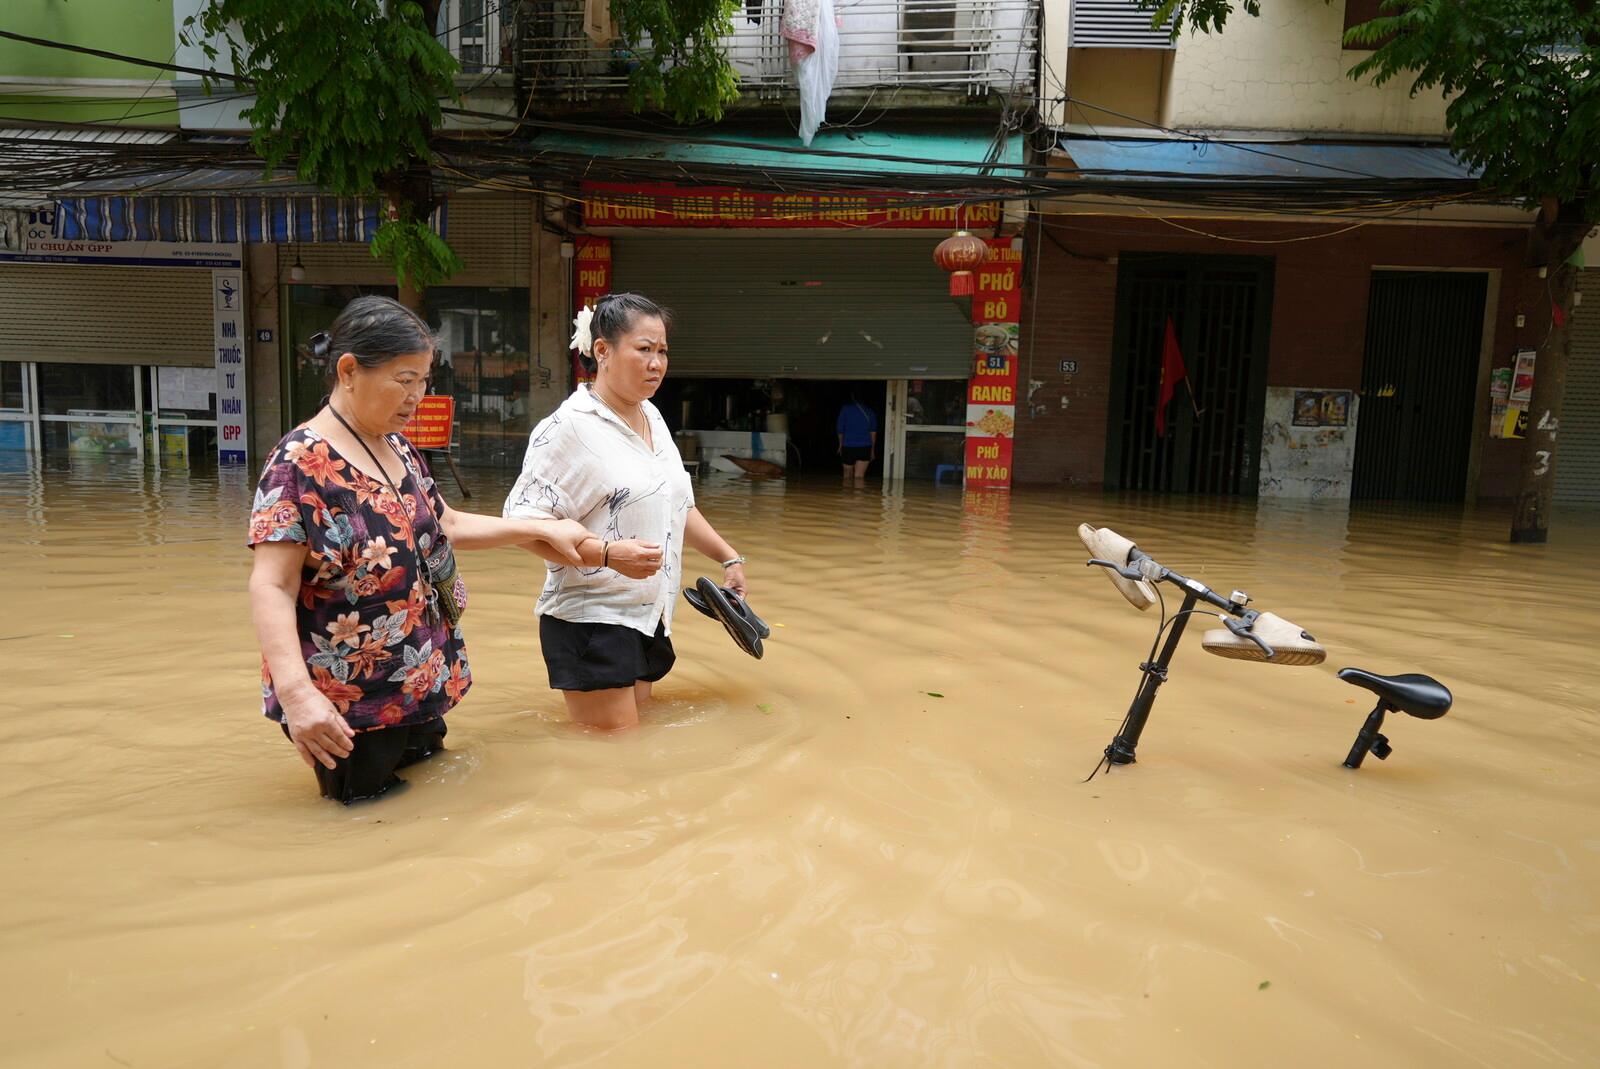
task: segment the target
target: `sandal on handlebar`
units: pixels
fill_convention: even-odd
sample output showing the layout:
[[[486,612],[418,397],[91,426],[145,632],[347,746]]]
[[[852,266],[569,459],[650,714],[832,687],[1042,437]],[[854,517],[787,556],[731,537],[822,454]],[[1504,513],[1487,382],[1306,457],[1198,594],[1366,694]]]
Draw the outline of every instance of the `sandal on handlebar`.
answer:
[[[1288,621],[1270,612],[1263,612],[1256,617],[1247,634],[1241,634],[1231,629],[1207,630],[1202,639],[1203,648],[1209,652],[1226,658],[1271,663],[1289,666],[1308,666],[1322,663],[1326,657],[1325,649],[1307,632]],[[1270,655],[1249,635],[1253,635],[1272,649]]]
[[[1108,528],[1097,528],[1085,523],[1078,526],[1078,536],[1093,558],[1108,561],[1120,568],[1129,568],[1130,556],[1136,548],[1134,543]],[[1158,598],[1149,581],[1131,579],[1107,568],[1105,574],[1119,593],[1131,604],[1142,611],[1150,608],[1157,603]]]

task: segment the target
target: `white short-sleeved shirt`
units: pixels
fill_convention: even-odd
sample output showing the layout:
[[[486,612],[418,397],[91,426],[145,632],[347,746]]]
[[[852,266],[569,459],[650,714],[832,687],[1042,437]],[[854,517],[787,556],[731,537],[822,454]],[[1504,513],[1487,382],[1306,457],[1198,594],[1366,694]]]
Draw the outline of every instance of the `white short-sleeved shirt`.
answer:
[[[632,580],[609,568],[583,568],[547,563],[548,573],[535,612],[573,622],[618,624],[651,636],[660,624],[668,635],[681,581],[684,537],[689,509],[694,505],[692,483],[666,424],[653,403],[642,403],[654,442],[648,445],[584,384],[532,431],[521,474],[504,504],[503,515],[508,518],[575,519],[604,540],[638,539],[663,545],[663,567],[648,580]]]

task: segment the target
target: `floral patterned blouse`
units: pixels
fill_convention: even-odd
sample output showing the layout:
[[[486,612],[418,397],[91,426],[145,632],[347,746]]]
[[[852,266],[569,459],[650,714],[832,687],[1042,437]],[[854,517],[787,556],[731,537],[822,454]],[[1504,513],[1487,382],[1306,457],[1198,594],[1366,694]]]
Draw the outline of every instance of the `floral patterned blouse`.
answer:
[[[316,432],[303,426],[284,436],[266,465],[255,494],[247,544],[289,541],[309,546],[296,608],[302,652],[313,683],[357,731],[419,723],[441,716],[463,697],[472,684],[462,636],[433,605],[419,556],[445,537],[436,518],[444,504],[420,454],[402,435],[389,435],[409,469],[398,501],[388,485],[356,469]],[[263,659],[262,690],[264,715],[281,722],[284,714]],[[457,578],[457,599],[465,607],[465,587]]]

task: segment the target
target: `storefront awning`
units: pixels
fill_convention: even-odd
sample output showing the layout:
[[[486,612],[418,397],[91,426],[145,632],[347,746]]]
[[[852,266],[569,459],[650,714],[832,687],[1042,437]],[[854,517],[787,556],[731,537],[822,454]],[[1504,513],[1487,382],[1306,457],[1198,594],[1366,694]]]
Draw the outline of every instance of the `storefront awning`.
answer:
[[[1448,147],[1395,144],[1364,144],[1313,142],[1261,142],[1167,139],[1098,138],[1063,136],[1057,142],[1057,151],[1068,156],[1076,166],[1100,179],[1126,181],[1130,184],[1189,180],[1199,184],[1349,183],[1354,182],[1474,183],[1480,172],[1456,159]]]
[[[775,171],[827,172],[833,174],[928,176],[955,178],[1018,177],[1026,149],[1022,137],[996,139],[994,131],[880,129],[822,131],[809,148],[801,147],[793,132],[727,127],[697,132],[695,138],[647,138],[627,133],[547,131],[531,143],[536,155],[548,154],[683,165],[685,175],[698,166],[716,168],[736,167]],[[680,181],[682,176],[664,171],[659,178]]]
[[[206,196],[202,197],[133,196],[58,198],[55,219],[55,237],[66,240],[187,242],[261,244],[368,243],[387,216],[384,206],[377,201],[310,195],[287,198]],[[446,210],[442,208],[434,214],[433,229],[443,235]]]
[[[63,240],[184,242],[260,244],[368,243],[388,215],[381,200],[323,195],[288,175],[265,179],[259,170],[226,169],[172,172],[119,182],[81,183],[56,195],[55,236]],[[447,208],[441,207],[430,221],[435,232],[444,234]]]

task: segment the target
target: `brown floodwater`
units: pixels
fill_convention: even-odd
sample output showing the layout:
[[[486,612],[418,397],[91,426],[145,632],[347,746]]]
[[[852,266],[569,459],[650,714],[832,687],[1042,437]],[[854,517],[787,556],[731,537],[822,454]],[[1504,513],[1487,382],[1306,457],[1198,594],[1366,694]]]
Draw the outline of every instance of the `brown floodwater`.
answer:
[[[1507,546],[1503,510],[1322,506],[1033,491],[974,497],[915,484],[898,493],[705,477],[699,504],[751,563],[752,603],[775,627],[764,661],[745,658],[710,620],[679,612],[679,663],[641,729],[621,737],[587,737],[565,723],[560,696],[546,689],[532,612],[538,565],[514,549],[464,556],[475,689],[450,719],[449,754],[408,771],[405,791],[349,810],[318,799],[310,773],[258,709],[258,658],[247,614],[244,522],[252,480],[60,462],[0,472],[5,578],[0,704],[4,1031],[0,1063],[21,1066],[967,1066],[1594,1065],[1600,1058],[1600,706],[1596,696],[1600,518],[1559,513],[1548,547]],[[1115,526],[1169,565],[1310,628],[1330,651],[1325,666],[1294,669],[1207,657],[1191,629],[1132,765],[1083,783],[1123,715],[1154,627],[1085,565],[1073,529],[1083,520]],[[1353,772],[1339,766],[1369,706],[1335,669],[1431,672],[1454,689],[1457,707],[1438,722],[1390,717],[1393,757]],[[497,511],[504,486],[478,473],[475,503]]]

